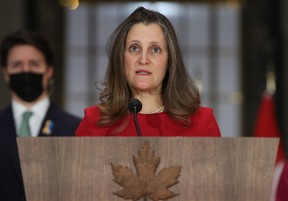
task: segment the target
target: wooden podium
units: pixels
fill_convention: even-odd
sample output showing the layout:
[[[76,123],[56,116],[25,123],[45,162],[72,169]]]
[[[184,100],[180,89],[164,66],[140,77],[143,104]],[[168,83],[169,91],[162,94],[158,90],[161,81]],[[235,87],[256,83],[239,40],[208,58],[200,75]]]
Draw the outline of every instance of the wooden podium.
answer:
[[[269,199],[277,148],[279,140],[275,138],[254,138],[250,137],[228,138],[157,137],[50,137],[42,138],[17,138],[19,152],[24,183],[27,201],[120,201],[129,200],[114,194],[124,189],[124,187],[115,182],[115,172],[112,168],[112,164],[124,170],[130,170],[136,178],[137,176],[136,166],[132,156],[137,157],[148,143],[150,157],[160,159],[158,165],[155,169],[155,176],[159,175],[160,171],[170,169],[174,167],[180,167],[180,172],[175,183],[166,189],[178,195],[166,200],[177,201],[268,201]],[[118,182],[128,176],[124,174],[118,177]],[[152,200],[148,196],[138,200]]]

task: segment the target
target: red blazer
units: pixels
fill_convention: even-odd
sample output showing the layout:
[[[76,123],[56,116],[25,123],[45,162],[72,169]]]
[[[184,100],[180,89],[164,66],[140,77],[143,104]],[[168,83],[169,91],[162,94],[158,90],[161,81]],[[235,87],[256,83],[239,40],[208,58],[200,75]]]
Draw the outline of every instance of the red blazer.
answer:
[[[176,122],[168,116],[165,112],[154,114],[137,114],[138,121],[142,136],[184,136],[207,137],[219,137],[221,136],[219,128],[211,108],[200,107],[197,113],[190,116],[191,122],[191,126],[188,128],[183,127],[182,125]],[[75,136],[114,136],[113,131],[125,122],[126,118],[125,117],[120,121],[116,123],[112,126],[103,127],[99,127],[96,123],[100,115],[98,106],[91,106],[93,107],[86,108],[84,112],[85,115],[76,131]],[[128,124],[126,128],[120,133],[116,136],[137,136],[137,134],[132,113],[128,118]]]

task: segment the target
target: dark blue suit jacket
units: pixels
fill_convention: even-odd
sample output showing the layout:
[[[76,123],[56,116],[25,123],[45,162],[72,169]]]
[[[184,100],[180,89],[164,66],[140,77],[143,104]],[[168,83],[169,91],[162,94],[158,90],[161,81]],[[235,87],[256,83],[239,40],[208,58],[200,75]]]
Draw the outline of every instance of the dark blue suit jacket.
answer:
[[[0,200],[19,201],[25,201],[25,195],[19,158],[17,145],[16,140],[16,130],[11,105],[0,112],[0,179]],[[81,119],[66,112],[56,106],[55,104],[51,103],[49,107],[39,132],[39,136],[73,136],[76,129],[81,120]],[[49,132],[47,132],[47,125],[49,128]],[[49,126],[46,122],[50,122]]]

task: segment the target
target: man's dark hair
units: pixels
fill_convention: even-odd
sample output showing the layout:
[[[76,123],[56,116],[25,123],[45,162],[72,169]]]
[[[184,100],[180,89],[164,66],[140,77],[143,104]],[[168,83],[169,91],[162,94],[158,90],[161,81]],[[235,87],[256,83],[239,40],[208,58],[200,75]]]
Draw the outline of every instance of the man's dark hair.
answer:
[[[53,53],[48,41],[45,37],[40,34],[39,33],[27,30],[20,30],[6,36],[3,40],[0,47],[0,58],[1,66],[5,68],[6,68],[7,64],[7,59],[10,51],[14,46],[21,45],[30,45],[34,47],[40,51],[44,56],[47,65],[49,66],[53,66]]]

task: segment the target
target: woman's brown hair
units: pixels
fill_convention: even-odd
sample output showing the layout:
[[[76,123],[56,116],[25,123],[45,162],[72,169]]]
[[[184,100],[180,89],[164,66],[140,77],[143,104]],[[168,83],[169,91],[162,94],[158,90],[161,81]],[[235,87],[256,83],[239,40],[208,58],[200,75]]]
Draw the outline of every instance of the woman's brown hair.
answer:
[[[108,46],[108,54],[109,60],[108,67],[103,85],[105,86],[100,96],[100,102],[99,106],[101,115],[99,121],[96,123],[100,126],[110,126],[117,122],[121,119],[126,116],[127,120],[124,124],[115,131],[116,134],[124,130],[128,123],[129,112],[128,107],[128,103],[133,97],[132,90],[128,84],[125,72],[124,54],[126,38],[129,31],[132,26],[139,23],[147,24],[154,23],[159,25],[162,29],[167,42],[168,50],[168,67],[162,86],[161,98],[165,107],[165,112],[176,121],[179,122],[188,127],[190,124],[190,115],[196,112],[200,104],[199,92],[197,86],[189,75],[185,67],[175,31],[169,20],[159,12],[148,10],[142,7],[139,7],[125,20],[120,24],[112,34]]]

